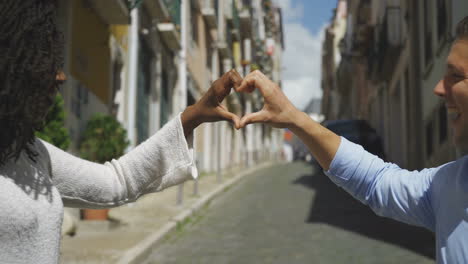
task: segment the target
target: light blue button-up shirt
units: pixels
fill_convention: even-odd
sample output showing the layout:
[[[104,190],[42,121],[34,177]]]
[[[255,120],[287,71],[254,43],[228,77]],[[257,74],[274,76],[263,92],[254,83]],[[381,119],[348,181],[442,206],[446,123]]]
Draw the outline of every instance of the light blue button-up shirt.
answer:
[[[410,224],[424,227],[434,232],[436,236],[437,263],[468,263],[468,156],[459,159],[436,168],[426,169],[419,171],[410,171],[402,169],[391,163],[386,163],[379,158],[367,152],[360,146],[341,137],[341,143],[329,169],[325,174],[334,182],[362,202],[370,207],[377,214]]]

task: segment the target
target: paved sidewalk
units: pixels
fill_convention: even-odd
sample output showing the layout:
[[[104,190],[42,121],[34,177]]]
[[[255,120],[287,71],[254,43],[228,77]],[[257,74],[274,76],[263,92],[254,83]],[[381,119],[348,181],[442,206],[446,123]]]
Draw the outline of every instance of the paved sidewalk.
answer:
[[[138,263],[149,254],[149,250],[161,240],[165,235],[173,230],[187,218],[200,209],[228,187],[244,177],[260,169],[271,165],[271,163],[265,163],[248,169],[234,170],[223,175],[222,183],[217,183],[215,174],[202,175],[198,182],[198,196],[194,195],[194,180],[184,184],[184,200],[182,205],[176,205],[178,187],[173,187],[158,193],[146,195],[134,203],[112,209],[109,214],[112,221],[78,221],[77,226],[77,234],[73,237],[65,236],[62,241],[60,263],[84,263],[89,264],[100,263]]]

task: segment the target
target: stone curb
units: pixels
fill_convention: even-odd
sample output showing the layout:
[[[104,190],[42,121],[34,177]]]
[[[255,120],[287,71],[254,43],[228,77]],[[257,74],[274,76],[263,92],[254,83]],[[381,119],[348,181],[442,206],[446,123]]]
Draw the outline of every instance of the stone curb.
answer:
[[[155,247],[158,243],[162,241],[164,237],[177,228],[177,225],[203,208],[207,204],[217,196],[244,177],[257,171],[272,165],[272,162],[267,162],[257,166],[239,174],[233,178],[226,181],[212,191],[203,196],[203,197],[188,208],[184,210],[173,218],[161,228],[150,235],[124,253],[117,263],[118,264],[133,264],[142,263],[151,252],[151,249]]]

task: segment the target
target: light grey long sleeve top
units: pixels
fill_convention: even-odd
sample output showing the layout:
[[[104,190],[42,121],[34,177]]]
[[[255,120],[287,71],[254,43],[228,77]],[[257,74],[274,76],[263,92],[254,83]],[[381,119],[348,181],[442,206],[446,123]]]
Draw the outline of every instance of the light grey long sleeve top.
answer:
[[[0,168],[0,263],[58,263],[59,257],[63,206],[90,208],[98,208],[113,207],[134,201],[143,194],[159,191],[198,176],[193,157],[192,140],[184,137],[180,115],[146,141],[119,159],[100,164],[95,163],[78,158],[36,138],[33,148],[39,155],[35,164],[23,152],[17,162],[11,161]]]

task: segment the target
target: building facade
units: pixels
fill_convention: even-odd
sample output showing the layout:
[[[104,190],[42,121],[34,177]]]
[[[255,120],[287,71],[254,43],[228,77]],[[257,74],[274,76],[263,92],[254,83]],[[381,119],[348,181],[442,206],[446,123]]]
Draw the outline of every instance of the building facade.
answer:
[[[231,69],[236,69],[244,76],[254,69],[260,69],[276,82],[281,85],[281,56],[284,44],[282,28],[281,11],[270,0],[138,0],[134,1],[118,0],[109,2],[82,0],[67,1],[59,0],[59,25],[64,33],[66,44],[64,71],[69,79],[62,89],[67,115],[66,125],[71,132],[72,144],[69,151],[78,155],[81,136],[88,119],[97,112],[115,116],[127,130],[131,149],[155,133],[167,122],[178,114],[188,105],[195,103],[220,76]],[[280,157],[281,133],[261,125],[253,125],[237,132],[228,121],[201,125],[195,132],[195,147],[197,164],[201,172],[213,172],[241,166],[248,166],[270,157]],[[228,109],[239,116],[260,109],[262,101],[258,93],[249,95],[232,92],[224,102]]]
[[[436,165],[452,160],[456,157],[454,149],[450,141],[450,133],[447,123],[446,110],[442,101],[433,94],[433,89],[445,72],[445,62],[450,48],[455,26],[459,20],[468,14],[468,5],[467,1],[457,0],[405,1],[395,0],[381,1],[371,0],[348,0],[346,6],[346,31],[340,42],[340,56],[336,73],[329,65],[333,59],[326,54],[333,47],[330,41],[324,41],[323,74],[322,87],[324,91],[324,102],[333,100],[332,87],[338,90],[338,101],[333,101],[338,109],[334,113],[329,105],[324,105],[323,112],[328,119],[356,118],[368,120],[382,137],[387,158],[403,167],[413,169]],[[336,13],[333,19],[337,19]]]

